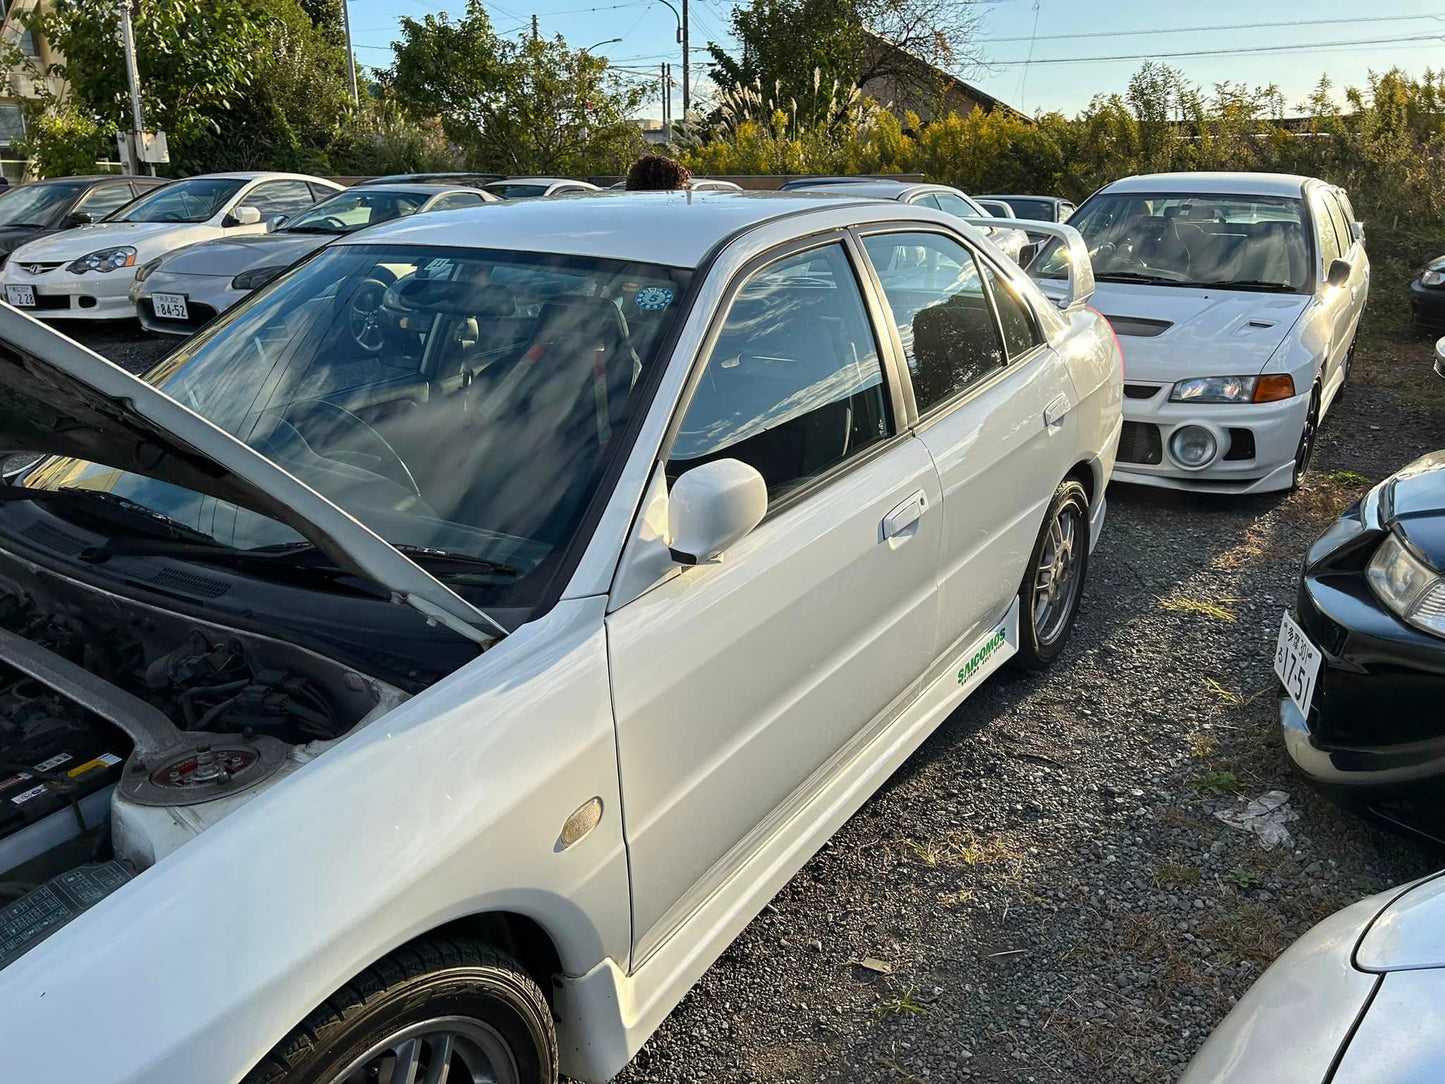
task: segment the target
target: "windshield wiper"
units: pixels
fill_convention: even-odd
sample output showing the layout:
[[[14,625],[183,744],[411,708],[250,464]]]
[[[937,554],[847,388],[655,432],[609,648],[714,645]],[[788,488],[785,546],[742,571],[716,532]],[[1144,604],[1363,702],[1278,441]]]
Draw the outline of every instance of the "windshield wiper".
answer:
[[[118,494],[69,485],[55,490],[33,489],[10,485],[0,485],[0,502],[23,500],[58,504],[101,520],[108,524],[170,539],[205,544],[220,545],[207,534]]]
[[[276,232],[299,233],[343,234],[350,231],[342,229],[317,225],[300,225],[296,226],[288,226]]]
[[[1142,272],[1126,271],[1121,271],[1094,275],[1096,281],[1134,282],[1146,284],[1178,286],[1191,286],[1196,284]]]
[[[1205,282],[1195,282],[1179,283],[1179,285],[1207,289],[1211,288],[1220,289],[1239,289],[1276,292],[1295,292],[1295,287],[1287,283],[1258,280],[1235,280],[1231,281]]]
[[[419,546],[392,543],[393,548],[430,572],[443,574],[452,573],[479,573],[510,578],[520,577],[523,573],[517,568],[474,555]]]

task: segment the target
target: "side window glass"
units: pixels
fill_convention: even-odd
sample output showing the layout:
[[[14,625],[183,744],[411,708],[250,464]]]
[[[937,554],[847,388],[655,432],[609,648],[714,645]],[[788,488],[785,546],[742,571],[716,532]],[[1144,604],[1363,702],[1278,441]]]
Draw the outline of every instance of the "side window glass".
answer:
[[[1341,208],[1337,193],[1331,191],[1326,197],[1326,202],[1331,212],[1332,220],[1335,226],[1342,252],[1348,253],[1353,246],[1354,242],[1350,230],[1348,217]]]
[[[912,205],[940,209],[939,201],[934,194],[930,193],[914,198],[911,202]]]
[[[439,198],[431,209],[435,211],[454,209],[478,205],[482,202],[480,195],[461,193],[454,193]]]
[[[1323,198],[1317,194],[1311,202],[1317,232],[1320,242],[1320,255],[1323,275],[1327,271],[1332,261],[1342,255],[1342,248],[1331,216]]]
[[[306,183],[298,181],[275,181],[259,185],[243,198],[238,205],[246,205],[256,207],[263,219],[278,215],[292,216],[312,205],[314,201],[309,187]]]
[[[1003,367],[1007,360],[974,257],[966,247],[939,233],[879,233],[864,238],[864,246],[877,272],[903,347],[912,379],[916,403],[921,414]]]
[[[669,481],[694,466],[720,458],[736,458],[755,467],[764,477],[773,500],[893,435],[894,429],[877,346],[855,274],[840,244],[834,243],[784,258],[755,272],[734,298],[683,420],[667,466]]]
[[[1032,313],[1011,282],[988,265],[983,264],[983,274],[988,280],[999,318],[1005,344],[1010,357],[1015,358],[1029,351],[1042,340]]]
[[[980,212],[971,206],[963,199],[950,193],[937,193],[935,195],[940,209],[948,213],[964,218],[979,217]]]
[[[337,194],[337,190],[321,185],[308,183],[307,187],[310,191],[313,198],[313,202],[317,202]]]
[[[113,184],[98,186],[85,195],[77,206],[76,211],[90,214],[97,221],[127,203],[133,198],[129,184]]]

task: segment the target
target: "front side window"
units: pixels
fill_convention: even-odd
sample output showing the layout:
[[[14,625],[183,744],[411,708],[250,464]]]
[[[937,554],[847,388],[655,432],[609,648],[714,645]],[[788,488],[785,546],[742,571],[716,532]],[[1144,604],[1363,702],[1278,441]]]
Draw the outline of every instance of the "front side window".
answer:
[[[644,377],[676,316],[689,273],[662,266],[547,254],[378,244],[332,246],[240,304],[149,372],[145,379],[310,485],[393,544],[447,551],[490,564],[447,574],[450,581],[480,593],[479,602],[525,605],[539,596],[580,523]],[[250,548],[298,541],[290,527],[179,487],[95,464],[55,459],[25,480],[35,486],[79,485],[105,488],[234,546]]]
[[[880,280],[908,365],[920,415],[1002,368],[1008,361],[985,293],[977,261],[965,246],[942,234],[919,232],[875,234],[864,238],[864,246]]]
[[[1310,280],[1306,218],[1302,199],[1284,197],[1124,193],[1104,193],[1089,200],[1068,222],[1081,233],[1089,252],[1097,282],[1130,282],[1161,286],[1218,288],[1295,293],[1304,292]],[[1062,248],[1052,240],[1030,267],[1030,273],[1045,278],[1065,278]]]
[[[1343,244],[1323,196],[1317,193],[1311,201],[1311,206],[1315,220],[1320,244],[1320,254],[1322,267],[1321,274],[1326,274],[1332,261],[1342,256]]]
[[[285,180],[260,184],[243,198],[244,204],[255,207],[264,219],[279,215],[289,216],[310,207],[314,201],[309,187],[305,182]]]
[[[966,218],[989,217],[982,209],[971,205],[961,197],[952,193],[936,193],[935,197],[941,210],[959,217]]]
[[[126,222],[154,222],[199,223],[214,217],[241,188],[245,181],[231,178],[192,178],[176,181],[156,189],[136,200],[112,220]]]
[[[985,264],[983,268],[984,276],[988,281],[997,312],[1005,344],[1010,358],[1016,358],[1026,353],[1042,341],[1033,314],[1012,283],[993,268]]]
[[[412,214],[419,210],[428,197],[423,193],[378,191],[361,188],[338,194],[297,215],[286,224],[285,232],[344,234],[371,225]]]
[[[669,482],[692,467],[721,458],[736,458],[758,469],[767,483],[770,500],[775,500],[892,435],[894,428],[878,350],[855,275],[841,245],[834,243],[784,258],[755,272],[736,294],[684,416],[667,464]]]
[[[1342,253],[1348,253],[1353,246],[1354,242],[1347,216],[1342,209],[1336,192],[1332,191],[1326,193],[1325,200],[1338,236]]]

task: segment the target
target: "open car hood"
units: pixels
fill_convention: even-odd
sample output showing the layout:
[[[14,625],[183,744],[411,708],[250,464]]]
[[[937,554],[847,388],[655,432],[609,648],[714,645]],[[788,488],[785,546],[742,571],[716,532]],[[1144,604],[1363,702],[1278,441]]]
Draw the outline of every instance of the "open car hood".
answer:
[[[281,467],[190,409],[85,347],[6,304],[0,303],[0,447],[75,457],[174,484],[248,508],[286,524],[324,552],[339,567],[385,587],[394,598],[477,643],[486,644],[505,634],[504,629],[331,501]]]

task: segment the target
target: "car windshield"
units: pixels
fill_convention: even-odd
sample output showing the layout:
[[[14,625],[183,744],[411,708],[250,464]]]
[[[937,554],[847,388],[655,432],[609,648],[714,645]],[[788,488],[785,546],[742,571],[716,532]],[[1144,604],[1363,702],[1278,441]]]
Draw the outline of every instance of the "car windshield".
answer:
[[[348,233],[374,224],[416,213],[433,193],[374,191],[358,191],[352,190],[330,198],[291,220],[285,227],[285,232],[301,232]]]
[[[329,248],[241,304],[149,372],[144,378],[316,489],[393,544],[463,555],[499,567],[453,577],[496,602],[526,604],[542,588],[581,521],[640,382],[676,316],[689,273],[665,267],[572,256],[396,245],[346,245]],[[75,486],[103,489],[244,550],[298,542],[301,536],[276,521],[173,485],[70,458],[45,463],[24,484],[47,489]]]
[[[1098,281],[1134,282],[1159,286],[1229,288],[1296,293],[1308,289],[1309,267],[1303,204],[1300,199],[1254,196],[1158,194],[1102,194],[1089,200],[1068,222],[1082,234]],[[1063,278],[1065,269],[1058,245],[1052,242],[1029,271],[1038,277]]]
[[[82,189],[68,184],[42,184],[17,186],[0,199],[0,226],[24,226],[51,227],[60,225],[62,215]]]
[[[505,199],[531,198],[545,196],[548,189],[548,185],[536,184],[520,184],[500,183],[485,185],[485,190]]]
[[[215,215],[228,200],[238,192],[245,182],[239,179],[215,178],[193,178],[174,182],[141,197],[124,208],[108,221],[131,222],[162,222],[195,223],[206,221]]]

